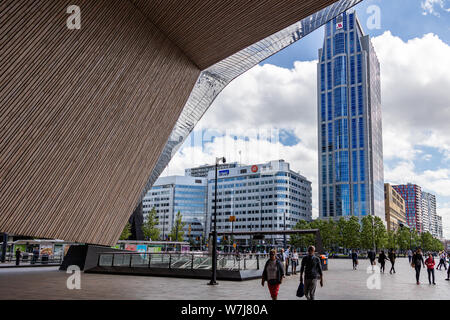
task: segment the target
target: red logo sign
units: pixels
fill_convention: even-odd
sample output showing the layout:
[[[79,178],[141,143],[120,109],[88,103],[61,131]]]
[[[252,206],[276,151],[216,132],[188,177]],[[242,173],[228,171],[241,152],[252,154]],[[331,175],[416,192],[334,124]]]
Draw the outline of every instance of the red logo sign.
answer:
[[[254,165],[251,167],[251,171],[254,173],[258,171],[258,166]]]

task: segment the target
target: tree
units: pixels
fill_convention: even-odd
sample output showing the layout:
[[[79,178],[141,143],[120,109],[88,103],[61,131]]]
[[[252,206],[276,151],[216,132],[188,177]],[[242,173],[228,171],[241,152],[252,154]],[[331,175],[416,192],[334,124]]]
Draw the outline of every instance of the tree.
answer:
[[[398,249],[398,232],[391,230],[387,232],[387,247],[390,248],[394,249]]]
[[[335,246],[336,238],[336,223],[331,218],[328,220],[324,220],[318,219],[314,220],[310,223],[311,229],[319,229],[322,240],[324,250],[329,251]]]
[[[155,241],[155,240],[159,239],[160,231],[156,226],[160,223],[157,217],[156,209],[152,207],[152,209],[148,214],[146,218],[142,227],[142,229],[144,236],[146,240],[151,240]]]
[[[344,228],[344,232],[345,236],[344,239],[344,245],[347,249],[354,248],[358,248],[360,244],[360,227],[359,220],[357,217],[353,216],[346,221]]]
[[[408,228],[404,227],[397,229],[397,236],[398,246],[400,249],[401,250],[405,251],[410,249],[410,240],[411,236],[410,231]]]
[[[385,247],[387,243],[387,233],[386,228],[383,222],[380,217],[374,217],[374,235],[376,250],[380,249]]]
[[[433,237],[430,232],[423,232],[422,234],[421,232],[420,239],[421,246],[424,252],[433,250]]]
[[[306,250],[307,247],[315,242],[314,236],[309,234],[299,235],[301,234],[293,234],[295,235],[291,235],[289,243],[293,246],[301,249]],[[305,220],[299,220],[294,227],[294,230],[308,229],[312,229],[311,226],[310,222],[309,222]]]
[[[340,247],[345,247],[345,231],[347,222],[342,216],[338,221],[336,225],[336,244]]]
[[[361,220],[361,225],[360,240],[361,248],[368,250],[368,249],[372,249],[374,245],[374,230],[373,223],[374,221],[373,216],[369,215],[364,217]]]
[[[127,240],[131,235],[131,224],[129,223],[127,223],[124,228],[120,236],[119,240]]]
[[[433,238],[432,243],[432,248],[431,250],[435,252],[443,251],[444,250],[444,246],[442,242],[438,239],[437,238]]]
[[[172,239],[172,241],[183,241],[184,232],[183,229],[186,223],[182,222],[182,216],[180,212],[181,211],[178,211],[176,217],[174,225],[169,235],[170,239]]]

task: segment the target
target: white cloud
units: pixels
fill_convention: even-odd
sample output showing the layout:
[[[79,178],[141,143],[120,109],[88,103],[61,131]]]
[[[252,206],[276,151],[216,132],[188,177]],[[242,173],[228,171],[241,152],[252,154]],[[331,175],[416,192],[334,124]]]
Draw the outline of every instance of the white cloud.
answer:
[[[224,138],[216,138],[214,143],[207,144],[205,149],[198,147],[189,147],[189,139],[181,152],[175,156],[165,174],[183,174],[186,167],[208,163],[213,163],[215,156],[226,154],[228,161],[239,161],[238,151],[242,149],[242,162],[248,163],[261,162],[282,158],[290,163],[293,170],[298,170],[313,182],[313,203],[315,216],[317,213],[317,92],[317,61],[295,62],[293,70],[270,65],[257,66],[232,82],[219,96],[197,126],[196,133],[202,128],[215,130],[219,128],[228,130],[228,136]],[[381,67],[384,156],[387,163],[399,162],[396,166],[385,166],[385,180],[397,183],[413,182],[421,185],[428,190],[442,196],[450,196],[450,170],[430,167],[428,171],[419,172],[414,165],[415,159],[430,158],[420,150],[424,146],[437,148],[450,159],[450,100],[448,96],[450,85],[450,47],[432,33],[406,42],[386,31],[383,35],[372,39]],[[235,135],[244,135],[255,130],[276,129],[291,129],[301,140],[296,146],[288,147],[277,143],[276,151],[267,141],[259,152],[253,152],[244,146],[235,146],[226,150],[222,149],[226,140]],[[250,145],[256,142],[256,137],[250,133]],[[450,205],[445,203],[439,205]]]
[[[450,8],[446,8],[446,1],[444,0],[425,0],[421,2],[421,6],[423,11],[423,15],[431,14],[436,16],[440,16],[438,9],[444,10],[442,11],[450,12]],[[438,8],[437,10],[436,7]]]

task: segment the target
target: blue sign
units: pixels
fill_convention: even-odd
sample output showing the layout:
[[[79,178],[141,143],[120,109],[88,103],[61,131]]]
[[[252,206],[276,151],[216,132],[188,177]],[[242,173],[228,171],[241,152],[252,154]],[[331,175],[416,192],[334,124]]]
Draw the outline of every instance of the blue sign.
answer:
[[[229,174],[229,170],[220,170],[219,172],[219,176],[228,176]]]

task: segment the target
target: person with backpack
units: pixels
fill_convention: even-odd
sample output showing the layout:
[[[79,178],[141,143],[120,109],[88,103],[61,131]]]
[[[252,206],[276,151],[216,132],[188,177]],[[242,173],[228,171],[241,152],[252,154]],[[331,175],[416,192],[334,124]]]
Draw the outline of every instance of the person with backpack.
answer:
[[[357,269],[358,261],[358,255],[356,251],[356,250],[353,249],[352,252],[351,256],[353,264],[353,270],[356,270]]]
[[[416,282],[418,286],[420,283],[420,273],[422,265],[425,267],[425,265],[423,257],[421,251],[420,247],[419,249],[416,250],[416,251],[412,257],[412,259],[411,266],[415,269],[416,273]]]
[[[269,260],[266,262],[262,276],[262,281],[261,283],[263,287],[265,282],[267,281],[269,290],[272,300],[277,300],[279,289],[284,277],[284,268],[281,261],[277,257],[276,252],[273,248],[269,254]]]
[[[323,287],[323,277],[320,259],[314,255],[315,251],[315,247],[311,245],[308,249],[308,255],[302,258],[301,264],[300,277],[300,283],[304,283],[304,294],[307,300],[315,300],[315,292],[317,284],[317,280],[320,279],[320,286]],[[304,279],[303,277],[303,273],[305,273]]]
[[[425,261],[425,265],[427,266],[428,277],[430,286],[433,282],[433,285],[435,285],[435,275],[434,270],[435,262],[433,257],[431,253],[429,253],[428,257]],[[431,283],[431,276],[433,281]]]
[[[391,248],[388,254],[389,262],[390,260],[391,264],[390,274],[394,273],[395,274],[396,272],[394,267],[396,258],[396,254],[394,250],[394,249]]]
[[[385,253],[384,254],[384,250],[381,250],[381,251],[378,258],[378,263],[380,263],[380,273],[384,273],[385,269],[385,264],[386,260],[389,260]]]

